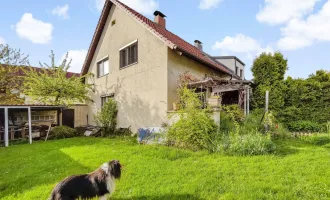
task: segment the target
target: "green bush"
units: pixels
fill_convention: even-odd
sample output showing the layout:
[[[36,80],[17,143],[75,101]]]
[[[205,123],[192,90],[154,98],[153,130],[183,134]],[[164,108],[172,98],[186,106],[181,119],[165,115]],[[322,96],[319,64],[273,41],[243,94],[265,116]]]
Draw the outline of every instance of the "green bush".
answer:
[[[292,122],[288,124],[288,129],[293,132],[320,132],[322,129],[322,125],[319,124],[315,122],[309,121],[299,120],[301,121]]]
[[[299,139],[307,143],[315,145],[321,145],[319,146],[324,145],[330,143],[330,135],[328,134],[312,134],[314,135],[306,136],[299,136]]]
[[[105,104],[100,111],[98,111],[94,118],[95,123],[101,128],[101,134],[104,138],[104,136],[108,136],[115,135],[115,133],[117,122],[117,112],[118,114],[117,104],[115,100],[111,98]]]
[[[215,152],[219,152],[228,155],[243,155],[241,156],[250,155],[262,155],[269,154],[275,152],[276,146],[271,139],[271,135],[269,134],[264,135],[259,133],[253,133],[242,135],[231,133],[232,134],[219,136],[211,142],[209,147],[209,151]]]
[[[54,127],[52,131],[50,133],[50,137],[54,139],[58,139],[71,138],[77,136],[77,133],[75,129],[65,126],[56,126],[58,127]]]
[[[180,119],[173,125],[169,129],[167,135],[167,139],[169,144],[179,147],[188,148],[195,150],[205,149],[212,135],[216,133],[218,129],[214,121],[207,112],[203,111],[193,113],[189,113],[182,115]]]
[[[263,110],[259,109],[252,111],[245,119],[240,125],[240,134],[243,135],[247,134],[254,133],[257,131],[262,132],[264,132],[264,126],[262,122],[263,114]]]
[[[189,89],[185,86],[180,88],[178,92],[182,106],[180,108],[182,109],[179,111],[180,119],[174,124],[168,128],[167,137],[167,143],[178,147],[189,148],[195,150],[205,149],[212,135],[216,133],[218,128],[214,121],[211,117],[208,109],[201,109],[201,102],[198,97],[194,90]]]
[[[77,137],[78,136],[83,136],[86,130],[86,127],[85,127],[79,126],[81,127],[75,127]]]

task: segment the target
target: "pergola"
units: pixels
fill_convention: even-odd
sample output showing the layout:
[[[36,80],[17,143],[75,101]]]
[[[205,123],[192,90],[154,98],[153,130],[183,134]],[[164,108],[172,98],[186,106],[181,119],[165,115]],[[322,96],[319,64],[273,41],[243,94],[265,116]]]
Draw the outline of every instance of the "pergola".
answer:
[[[244,112],[245,114],[249,114],[250,100],[250,95],[252,88],[250,87],[254,84],[250,81],[244,80],[229,80],[223,79],[216,77],[207,77],[203,80],[194,82],[191,82],[187,85],[191,88],[206,89],[209,93],[208,88],[212,88],[212,95],[216,96],[220,96],[222,94],[221,93],[233,91],[238,91],[239,93],[239,100],[243,98],[244,108]]]
[[[11,109],[27,109],[28,113],[28,121],[29,139],[29,143],[32,144],[32,127],[31,110],[36,108],[40,109],[47,108],[62,108],[62,106],[58,106],[42,105],[0,105],[0,109],[4,109],[4,136],[5,146],[8,147],[9,145],[9,114],[8,110]]]

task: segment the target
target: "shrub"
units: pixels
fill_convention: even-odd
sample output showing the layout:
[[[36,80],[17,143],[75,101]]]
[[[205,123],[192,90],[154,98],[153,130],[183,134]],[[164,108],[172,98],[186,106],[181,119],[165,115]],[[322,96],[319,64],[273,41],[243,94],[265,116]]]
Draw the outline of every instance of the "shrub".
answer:
[[[312,134],[314,135],[306,136],[299,136],[299,139],[307,143],[315,145],[321,145],[319,146],[324,145],[330,143],[330,138],[329,134]]]
[[[77,137],[78,136],[83,136],[86,130],[86,127],[85,127],[79,126],[81,127],[75,127]]]
[[[206,148],[211,136],[217,132],[217,127],[213,119],[209,115],[208,113],[204,111],[193,113],[187,113],[186,115],[182,115],[180,119],[173,125],[169,128],[168,133],[168,137],[167,137],[169,144],[171,144],[179,147],[190,148],[194,150],[197,150]]]
[[[110,98],[108,102],[105,103],[100,111],[94,116],[94,120],[98,127],[99,126],[101,129],[101,135],[103,136],[110,135],[114,135],[115,133],[117,121],[117,112],[118,114],[117,104],[115,100],[111,98]]]
[[[290,131],[297,132],[320,132],[322,129],[322,125],[319,124],[315,122],[309,121],[299,120],[301,121],[292,122],[288,124],[288,128]]]
[[[215,139],[210,145],[209,150],[213,152],[219,152],[228,155],[263,155],[272,153],[276,150],[276,145],[272,142],[270,134],[263,135],[257,132],[258,133],[253,133],[242,135],[232,133],[227,136],[223,135]]]
[[[179,88],[178,93],[180,98],[181,106],[181,110],[179,111],[180,119],[168,129],[167,138],[167,144],[185,148],[190,148],[196,150],[207,148],[207,145],[212,135],[216,133],[217,129],[217,126],[214,121],[211,117],[208,109],[201,109],[201,102],[198,97],[194,90],[189,89],[185,86]]]
[[[76,135],[77,134],[75,129],[65,126],[56,126],[58,127],[54,127],[50,134],[50,137],[56,139],[61,139],[75,137]]]
[[[241,123],[240,128],[240,134],[242,135],[246,134],[255,133],[256,131],[263,132],[264,132],[264,126],[262,122],[263,114],[263,110],[258,109],[253,111],[245,118],[245,120]]]

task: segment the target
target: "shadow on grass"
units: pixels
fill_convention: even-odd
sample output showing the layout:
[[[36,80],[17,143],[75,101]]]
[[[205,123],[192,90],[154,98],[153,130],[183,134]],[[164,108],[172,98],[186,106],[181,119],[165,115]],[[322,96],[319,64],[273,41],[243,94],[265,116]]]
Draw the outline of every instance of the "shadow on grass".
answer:
[[[50,194],[52,189],[57,182],[70,175],[85,173],[91,172],[91,170],[75,161],[70,157],[59,150],[62,148],[69,147],[73,144],[63,140],[62,141],[48,142],[43,144],[33,145],[23,145],[13,148],[3,149],[0,155],[1,155],[0,163],[4,163],[0,167],[1,172],[0,177],[0,199],[8,196],[12,196],[14,197],[37,186],[47,184],[54,184],[50,190],[46,192]],[[78,143],[77,146],[82,145]]]
[[[286,156],[295,154],[299,153],[299,149],[296,148],[301,145],[298,143],[286,142],[288,141],[282,140],[277,140],[276,142],[275,140],[276,147],[276,151],[275,155],[280,156]]]
[[[169,195],[153,196],[136,196],[129,198],[110,198],[113,200],[204,200],[204,198],[201,198],[197,196],[189,194],[167,194]]]

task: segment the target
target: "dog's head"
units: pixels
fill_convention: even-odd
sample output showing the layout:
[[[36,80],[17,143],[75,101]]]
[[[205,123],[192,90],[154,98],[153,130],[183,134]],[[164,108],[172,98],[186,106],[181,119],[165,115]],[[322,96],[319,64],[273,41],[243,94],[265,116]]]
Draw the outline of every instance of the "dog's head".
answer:
[[[121,165],[119,160],[114,160],[110,161],[106,163],[105,163],[100,167],[107,173],[105,174],[110,175],[114,177],[115,179],[119,179],[121,177],[121,173],[122,165]]]

